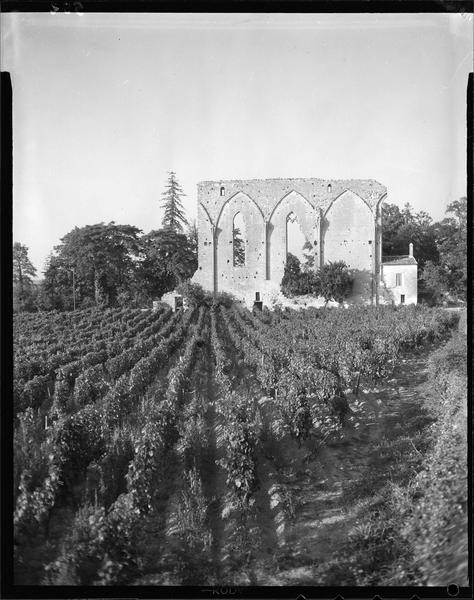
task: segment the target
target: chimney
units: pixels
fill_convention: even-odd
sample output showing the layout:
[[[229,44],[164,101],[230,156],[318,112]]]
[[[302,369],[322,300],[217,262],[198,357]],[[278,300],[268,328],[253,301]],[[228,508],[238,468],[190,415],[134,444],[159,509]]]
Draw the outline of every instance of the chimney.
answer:
[[[409,243],[409,256],[412,257],[413,257],[413,243]]]

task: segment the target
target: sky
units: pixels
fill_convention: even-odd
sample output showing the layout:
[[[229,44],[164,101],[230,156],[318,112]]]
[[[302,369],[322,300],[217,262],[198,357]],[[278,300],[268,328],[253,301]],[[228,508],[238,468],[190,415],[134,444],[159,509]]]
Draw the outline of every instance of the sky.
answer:
[[[204,180],[309,177],[340,179],[376,179],[388,188],[387,202],[403,206],[408,201],[416,211],[426,210],[436,221],[442,218],[448,203],[466,194],[466,87],[473,60],[472,14],[53,14],[5,13],[1,15],[1,68],[12,74],[13,96],[14,176],[13,239],[28,246],[30,258],[41,276],[45,260],[60,239],[76,226],[113,221],[137,226],[146,233],[161,226],[161,197],[170,170],[175,171],[186,196],[182,202],[190,221],[197,215],[197,182]]]

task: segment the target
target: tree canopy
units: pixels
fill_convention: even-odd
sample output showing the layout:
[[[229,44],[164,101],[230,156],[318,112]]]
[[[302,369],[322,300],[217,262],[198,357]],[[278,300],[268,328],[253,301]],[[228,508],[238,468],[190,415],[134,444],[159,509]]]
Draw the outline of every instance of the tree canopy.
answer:
[[[180,283],[190,278],[197,267],[197,258],[193,243],[185,234],[176,232],[169,228],[152,231],[145,235],[136,227],[111,223],[106,225],[102,223],[75,229],[65,235],[48,259],[41,289],[42,307],[63,310],[73,308],[73,293],[78,306],[128,304],[148,302],[175,288]]]
[[[36,275],[36,269],[31,262],[28,255],[28,247],[16,241],[13,246],[13,302],[15,311],[30,310],[33,304],[34,290],[34,284],[33,279]]]
[[[77,284],[89,295],[93,295],[96,304],[112,304],[122,289],[127,286],[134,273],[134,267],[139,255],[140,247],[138,235],[142,232],[137,228],[129,225],[117,225],[112,222],[106,225],[102,223],[75,229],[62,238],[61,244],[57,249],[60,256],[70,269],[74,269]]]
[[[342,261],[338,261],[333,263],[329,263],[322,266],[319,272],[320,290],[320,294],[327,302],[333,300],[340,303],[350,295],[352,288],[352,278],[349,272],[346,264]]]
[[[107,224],[101,223],[74,229],[63,237],[49,259],[46,267],[43,292],[55,308],[71,308],[73,293],[79,304],[85,305],[89,303],[102,304],[115,304],[120,293],[129,288],[135,280],[136,266],[139,261],[140,245],[139,235],[141,231],[136,227],[128,225],[118,225],[113,222]],[[74,280],[74,291],[72,287]]]
[[[446,217],[440,222],[435,224],[433,228],[439,256],[438,261],[427,261],[422,273],[422,279],[425,287],[435,301],[440,299],[443,294],[460,299],[465,299],[467,290],[467,198],[463,197],[449,204],[446,210]]]
[[[64,236],[49,257],[45,266],[43,281],[38,285],[33,282],[36,270],[29,259],[27,247],[16,241],[13,248],[14,310],[52,309],[69,310],[76,306],[127,304],[141,306],[188,281],[197,267],[198,230],[195,221],[188,226],[178,197],[183,193],[171,171],[167,191],[164,195],[169,199],[162,228],[145,234],[136,227],[113,222],[76,227]],[[419,298],[435,302],[443,296],[465,299],[467,286],[467,199],[461,198],[449,204],[444,219],[435,223],[425,211],[415,213],[408,203],[403,209],[389,203],[383,207],[383,252],[384,256],[407,254],[410,241],[414,244],[414,255],[418,262]],[[326,265],[317,271],[311,243],[305,243],[304,265],[289,252],[281,288],[286,295],[310,294],[340,301],[345,297],[350,287],[349,273],[343,264]],[[234,254],[236,266],[245,262],[245,245],[241,230],[237,226],[234,230]]]
[[[191,277],[197,268],[197,258],[193,248],[193,242],[185,234],[177,232],[171,229],[160,229],[146,234],[141,240],[143,258],[140,269],[140,278],[147,293],[153,296],[160,296]]]
[[[422,268],[427,260],[439,261],[439,253],[434,232],[432,218],[424,211],[414,213],[412,208],[408,203],[401,211],[398,206],[391,204],[384,204],[382,210],[382,255],[404,255],[408,254],[409,242],[413,243],[416,257],[419,267]]]
[[[401,210],[397,205],[385,204],[382,211],[383,234],[383,255],[400,255],[407,254],[410,241],[414,244],[414,255],[418,263],[419,298],[432,302],[439,300],[443,294],[459,299],[465,298],[467,286],[467,198],[461,198],[449,204],[446,210],[446,217],[439,222],[433,222],[432,218],[424,211],[414,213],[412,207],[408,204]]]

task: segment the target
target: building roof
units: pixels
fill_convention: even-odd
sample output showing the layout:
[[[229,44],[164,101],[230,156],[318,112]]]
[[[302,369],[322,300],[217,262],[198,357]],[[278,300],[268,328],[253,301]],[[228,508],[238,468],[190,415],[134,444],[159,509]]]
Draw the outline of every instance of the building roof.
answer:
[[[407,255],[399,255],[397,256],[386,256],[382,257],[382,262],[384,266],[387,265],[416,265],[418,264],[416,260],[413,256]]]

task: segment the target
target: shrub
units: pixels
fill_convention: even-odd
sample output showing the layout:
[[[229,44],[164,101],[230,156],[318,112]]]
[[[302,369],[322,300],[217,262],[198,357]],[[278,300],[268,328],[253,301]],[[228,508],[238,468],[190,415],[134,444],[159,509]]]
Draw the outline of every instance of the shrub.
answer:
[[[212,306],[215,307],[220,306],[224,306],[225,308],[229,308],[233,305],[235,301],[234,297],[230,294],[225,292],[220,292],[214,295]]]
[[[299,294],[301,273],[300,261],[293,254],[288,254],[281,285],[281,290],[285,296],[290,297]]]
[[[54,442],[59,451],[64,458],[64,481],[70,484],[83,477],[90,462],[99,458],[104,448],[104,440],[102,432],[102,414],[92,405],[88,405],[64,420],[61,426],[57,428]]]
[[[313,271],[309,269],[301,270],[301,264],[297,257],[289,253],[288,255],[284,273],[281,284],[281,290],[284,295],[288,297],[309,294],[316,296],[322,296],[326,301],[333,300],[337,302],[341,302],[350,294],[352,287],[352,279],[344,262],[341,261],[324,265],[319,271]]]
[[[226,482],[243,511],[247,511],[252,503],[251,498],[259,486],[256,473],[256,452],[261,424],[260,417],[255,401],[250,397],[242,397],[232,392],[223,406],[218,408],[225,420],[224,436],[225,456],[218,461],[227,473]]]
[[[320,286],[319,277],[318,273],[308,269],[302,271],[299,259],[289,252],[285,266],[284,275],[281,284],[281,291],[285,296],[290,297],[307,294],[313,294],[318,295]]]
[[[99,398],[103,396],[109,388],[109,384],[105,381],[104,374],[104,370],[102,364],[98,364],[88,368],[85,370],[76,378],[73,395],[76,406],[83,406],[89,403],[93,403]]]
[[[190,307],[206,305],[204,306],[210,306],[212,302],[212,296],[202,288],[199,284],[194,284],[189,282],[180,283],[176,288],[177,293],[181,294],[187,301]]]
[[[59,558],[45,567],[46,577],[44,583],[56,585],[114,585],[128,583],[137,571],[135,551],[137,541],[133,531],[137,529],[138,516],[127,494],[122,494],[107,512],[102,506],[87,503],[77,511],[70,533],[66,538]]]
[[[350,294],[352,287],[352,279],[344,262],[340,260],[339,262],[329,263],[322,266],[319,272],[320,284],[320,295],[323,296],[326,301],[333,300],[337,302],[341,302]]]
[[[437,418],[431,429],[432,445],[423,463],[423,468],[412,483],[417,500],[404,528],[404,536],[414,541],[414,552],[417,566],[423,574],[425,585],[441,585],[449,581],[456,581],[467,586],[467,432],[466,411],[467,397],[466,338],[458,334],[434,354],[430,361],[431,379],[437,392],[429,407]]]

